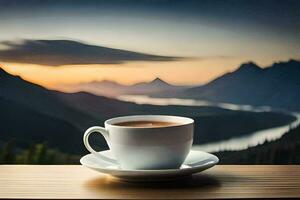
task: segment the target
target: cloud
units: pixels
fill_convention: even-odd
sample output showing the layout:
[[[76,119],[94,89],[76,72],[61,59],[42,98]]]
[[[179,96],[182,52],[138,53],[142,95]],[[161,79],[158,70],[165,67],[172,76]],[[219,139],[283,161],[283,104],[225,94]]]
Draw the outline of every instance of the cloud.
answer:
[[[16,42],[6,41],[0,42],[0,45],[6,46],[7,48],[0,50],[0,61],[7,62],[23,63],[44,65],[51,66],[73,65],[88,64],[119,64],[130,61],[174,61],[184,59],[183,57],[175,57],[156,55],[147,54],[130,51],[87,44],[71,40],[23,40],[20,42]]]

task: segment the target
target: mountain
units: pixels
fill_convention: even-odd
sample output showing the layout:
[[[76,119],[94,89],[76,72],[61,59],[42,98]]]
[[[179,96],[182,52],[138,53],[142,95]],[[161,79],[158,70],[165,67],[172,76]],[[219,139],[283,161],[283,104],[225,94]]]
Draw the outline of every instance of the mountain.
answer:
[[[215,141],[230,138],[236,136],[248,134],[253,131],[266,128],[283,125],[296,119],[291,116],[279,113],[257,113],[228,110],[214,107],[197,107],[168,105],[170,106],[141,105],[117,100],[84,92],[70,93],[66,93],[50,90],[24,80],[18,76],[14,76],[0,69],[0,118],[1,122],[0,131],[0,147],[15,139],[17,149],[22,149],[27,148],[34,144],[46,142],[50,149],[56,148],[63,153],[82,154],[86,151],[82,142],[82,135],[85,129],[96,124],[102,126],[104,121],[109,118],[123,115],[148,114],[154,114],[177,115],[191,117],[195,120],[195,144]],[[102,137],[96,136],[91,136],[91,142],[96,143],[103,149],[106,143]],[[159,80],[151,82],[152,85],[159,85],[166,84]],[[143,84],[137,86],[140,88]]]
[[[1,84],[0,91],[0,96],[4,99],[12,101],[29,108],[37,112],[62,120],[66,120],[70,123],[75,124],[79,128],[85,127],[86,122],[92,120],[92,117],[75,109],[68,105],[63,103],[57,96],[58,92],[47,89],[43,87],[24,80],[20,77],[9,74],[0,68],[0,80]]]
[[[90,126],[97,124],[102,125],[104,121],[109,116],[114,116],[118,114],[121,109],[119,105],[125,107],[132,104],[89,94],[81,93],[76,93],[72,94],[49,90],[43,87],[24,80],[20,77],[11,75],[0,68],[0,118],[1,122],[0,135],[0,144],[6,143],[11,140],[15,140],[17,148],[24,148],[36,143],[46,142],[50,148],[57,148],[63,152],[79,154],[85,152],[82,142],[82,135],[84,130]],[[88,106],[98,104],[97,109],[92,112],[93,108]],[[99,138],[100,144],[105,145],[104,139]]]
[[[149,82],[143,82],[139,83],[129,86],[124,94],[149,94],[157,92],[170,91],[177,91],[187,87],[185,86],[178,86],[172,85],[166,82],[159,78],[157,78]]]
[[[110,96],[111,97],[128,94],[143,95],[148,95],[154,93],[166,91],[172,92],[173,91],[179,91],[183,89],[187,88],[187,86],[178,86],[172,85],[159,78],[155,78],[155,79],[149,82],[142,82],[131,85],[125,85],[112,81],[105,80],[101,81],[94,81],[86,83],[82,83],[71,85],[65,85],[64,87],[69,90],[76,91],[84,91],[92,93],[98,95]]]
[[[47,142],[50,147],[58,148],[64,152],[73,153],[83,153],[83,148],[78,148],[81,144],[82,130],[87,126],[89,121],[93,121],[93,117],[85,113],[71,107],[58,98],[56,91],[52,91],[40,86],[24,80],[18,76],[14,76],[6,72],[0,68],[0,105],[1,111],[0,118],[1,122],[0,135],[0,140],[2,144],[14,139],[18,148],[25,148],[32,144],[42,142]]]
[[[162,96],[186,98],[192,98],[206,100],[216,102],[221,102],[241,104],[260,105],[268,105],[273,107],[294,110],[300,110],[300,62],[295,60],[291,60],[286,62],[279,62],[265,68],[262,68],[252,62],[242,64],[238,69],[230,73],[225,74],[214,80],[202,86],[190,88],[184,90],[172,95],[160,93],[158,96]]]
[[[71,90],[73,92],[85,91],[88,92],[98,95],[112,96],[116,96],[120,94],[126,90],[127,88],[127,86],[116,82],[107,80],[102,80],[104,81],[95,81],[84,83],[73,84],[63,85],[67,90]]]

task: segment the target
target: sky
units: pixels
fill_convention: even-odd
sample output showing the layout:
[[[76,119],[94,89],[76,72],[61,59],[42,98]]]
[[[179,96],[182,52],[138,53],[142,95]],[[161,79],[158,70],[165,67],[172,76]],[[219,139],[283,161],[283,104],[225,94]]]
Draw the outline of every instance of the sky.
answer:
[[[267,66],[274,62],[300,58],[300,1],[294,0],[264,0],[258,1],[242,0],[206,0],[190,1],[148,0],[72,1],[62,0],[42,1],[0,0],[0,62],[3,68],[10,73],[19,75],[27,80],[55,89],[62,89],[61,85],[107,79],[127,84],[150,80],[159,77],[173,84],[202,84],[236,68],[243,62],[253,61],[262,66]]]

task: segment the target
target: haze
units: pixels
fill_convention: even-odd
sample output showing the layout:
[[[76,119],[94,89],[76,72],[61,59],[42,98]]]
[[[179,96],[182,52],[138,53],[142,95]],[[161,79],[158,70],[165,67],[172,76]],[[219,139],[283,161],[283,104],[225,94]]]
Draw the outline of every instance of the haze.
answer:
[[[300,45],[300,1],[237,1],[233,0],[225,1],[103,1],[35,1],[0,1],[0,25],[1,29],[0,62],[3,68],[9,72],[49,88],[62,89],[61,85],[107,79],[127,84],[150,80],[159,77],[173,84],[202,84],[222,74],[236,69],[242,62],[253,61],[260,65],[265,66],[280,60],[299,59]],[[40,41],[67,40],[84,44],[129,51],[134,53],[139,53],[142,57],[134,57],[130,54],[130,59],[118,58],[117,62],[91,59],[88,55],[75,64],[65,59],[80,57],[80,48],[74,48],[69,54],[53,55],[52,51],[43,52],[47,62],[35,61],[34,56],[42,57],[38,53],[30,55],[25,54],[22,59],[18,59],[20,51],[6,51],[11,48],[8,44],[25,42],[23,40]],[[66,46],[62,47],[55,43],[55,48],[61,48],[63,52],[67,51]],[[146,58],[144,54],[152,56]]]

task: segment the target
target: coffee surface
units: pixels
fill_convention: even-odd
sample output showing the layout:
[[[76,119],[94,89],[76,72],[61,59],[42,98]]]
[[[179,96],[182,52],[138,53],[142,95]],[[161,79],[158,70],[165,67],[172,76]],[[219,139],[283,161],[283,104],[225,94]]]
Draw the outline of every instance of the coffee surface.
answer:
[[[159,127],[164,127],[180,125],[180,123],[174,122],[157,121],[149,121],[143,120],[145,121],[131,121],[116,123],[113,125],[128,127],[140,127],[144,128]]]

